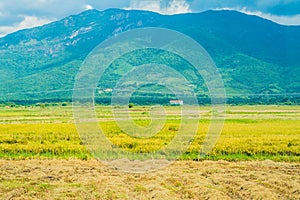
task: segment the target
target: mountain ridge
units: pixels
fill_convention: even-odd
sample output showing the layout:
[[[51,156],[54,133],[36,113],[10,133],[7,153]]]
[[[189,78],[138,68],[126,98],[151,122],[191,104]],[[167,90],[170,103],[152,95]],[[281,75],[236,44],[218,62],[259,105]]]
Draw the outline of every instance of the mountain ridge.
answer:
[[[74,79],[82,61],[93,48],[106,39],[119,33],[137,28],[152,27],[169,28],[184,33],[197,41],[209,52],[216,63],[223,77],[227,93],[294,93],[300,91],[300,86],[298,78],[300,74],[300,54],[298,50],[300,46],[300,26],[286,26],[275,23],[269,20],[235,11],[207,11],[200,13],[195,13],[172,15],[164,15],[147,11],[134,11],[115,9],[110,9],[105,11],[89,10],[76,15],[72,15],[61,20],[41,26],[12,33],[0,39],[0,67],[1,79],[0,88],[4,96],[9,93],[41,91],[64,89],[69,89],[73,87]],[[22,98],[16,95],[15,99]]]

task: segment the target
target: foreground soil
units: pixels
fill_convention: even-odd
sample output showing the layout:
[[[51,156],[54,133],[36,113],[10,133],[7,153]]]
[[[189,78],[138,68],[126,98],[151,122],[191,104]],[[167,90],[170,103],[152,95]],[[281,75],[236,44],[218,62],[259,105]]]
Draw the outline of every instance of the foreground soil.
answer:
[[[300,163],[278,163],[268,160],[264,161],[238,162],[214,161],[204,161],[200,162],[190,161],[178,161],[166,168],[155,172],[143,174],[125,173],[110,169],[98,162],[94,160],[83,161],[79,160],[24,160],[18,161],[0,160],[0,199],[300,199]]]

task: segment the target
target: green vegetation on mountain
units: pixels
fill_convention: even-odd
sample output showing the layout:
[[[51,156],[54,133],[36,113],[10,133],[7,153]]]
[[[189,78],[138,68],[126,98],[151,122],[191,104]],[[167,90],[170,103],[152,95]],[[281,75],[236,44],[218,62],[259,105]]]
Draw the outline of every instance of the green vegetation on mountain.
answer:
[[[247,15],[233,11],[209,11],[197,14],[184,14],[167,16],[145,11],[129,11],[114,9],[104,11],[90,10],[43,26],[16,32],[0,39],[0,101],[66,101],[71,100],[75,77],[83,61],[90,51],[106,39],[119,33],[136,28],[149,27],[160,27],[172,29],[183,33],[191,37],[201,44],[213,58],[222,76],[227,94],[237,94],[238,97],[228,95],[229,102],[266,102],[279,101],[285,103],[290,101],[299,102],[299,96],[290,96],[291,93],[295,94],[300,92],[300,26],[283,26],[261,18]],[[99,84],[100,89],[113,88],[120,78],[126,71],[124,65],[129,67],[134,57],[142,58],[134,62],[143,64],[151,59],[153,63],[161,64],[156,57],[170,56],[172,61],[171,66],[180,73],[192,78],[193,87],[199,95],[206,94],[208,90],[200,76],[192,76],[194,72],[184,60],[164,52],[149,51],[146,57],[145,52],[139,51],[126,56],[114,62],[106,72]],[[251,94],[281,94],[266,98],[251,96]]]

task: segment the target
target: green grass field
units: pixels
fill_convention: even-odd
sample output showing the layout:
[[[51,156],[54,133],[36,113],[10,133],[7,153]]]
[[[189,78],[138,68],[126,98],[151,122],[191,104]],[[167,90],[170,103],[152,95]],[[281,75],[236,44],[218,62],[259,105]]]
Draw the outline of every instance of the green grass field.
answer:
[[[244,160],[261,160],[270,159],[275,161],[300,162],[300,106],[228,106],[226,113],[226,119],[223,130],[214,148],[204,159],[237,161]],[[34,158],[41,159],[55,158],[64,159],[76,158],[85,160],[91,158],[91,156],[82,143],[75,127],[71,107],[48,107],[44,108],[36,107],[30,107],[8,108],[0,107],[0,159],[30,159]],[[168,115],[166,123],[160,132],[153,137],[144,139],[131,137],[120,130],[114,121],[110,107],[97,107],[96,111],[99,123],[107,137],[115,146],[130,152],[146,153],[161,149],[170,142],[176,133],[179,125],[179,107],[166,107],[166,111]],[[200,148],[210,124],[211,111],[210,107],[200,107],[200,125],[195,139],[191,143],[189,149],[181,157],[181,159],[198,159]],[[142,126],[149,124],[149,107],[139,107],[135,106],[130,112],[136,123]]]

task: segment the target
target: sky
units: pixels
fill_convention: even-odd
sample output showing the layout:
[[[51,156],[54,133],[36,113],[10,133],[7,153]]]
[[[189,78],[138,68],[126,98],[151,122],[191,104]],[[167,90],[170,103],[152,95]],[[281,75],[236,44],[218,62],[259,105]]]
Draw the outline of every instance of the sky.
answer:
[[[18,30],[42,25],[54,21],[58,20],[73,14],[76,14],[88,9],[93,9],[104,10],[110,8],[132,9],[147,10],[169,15],[173,14],[202,12],[208,10],[237,10],[249,14],[253,14],[271,20],[280,24],[291,25],[300,25],[300,0],[0,0],[0,37]]]

